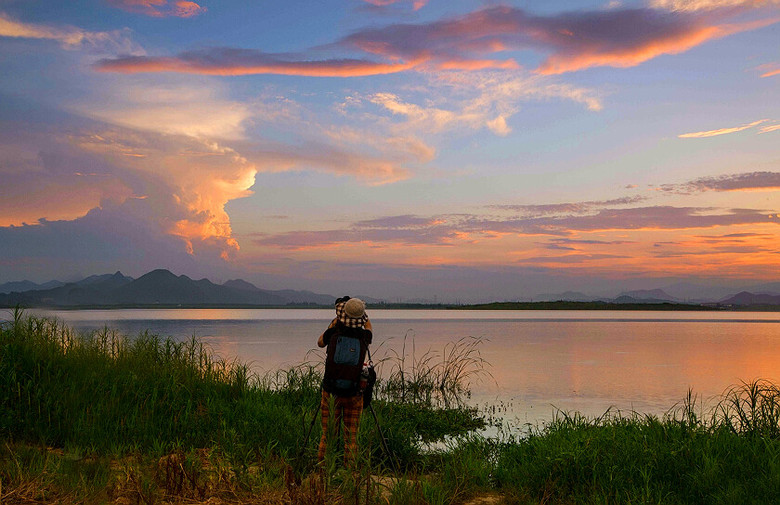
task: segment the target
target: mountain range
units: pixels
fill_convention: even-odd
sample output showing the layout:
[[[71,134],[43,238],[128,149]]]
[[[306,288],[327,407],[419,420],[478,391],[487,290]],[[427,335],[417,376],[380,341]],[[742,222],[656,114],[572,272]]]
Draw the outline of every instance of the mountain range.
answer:
[[[59,307],[92,306],[164,305],[205,306],[275,306],[298,305],[332,305],[335,296],[304,291],[284,290],[273,291],[261,289],[246,281],[238,279],[228,281],[223,284],[216,284],[207,279],[194,280],[184,275],[176,275],[167,270],[159,269],[134,279],[119,272],[103,275],[94,275],[73,283],[58,283],[54,281],[41,285],[33,285],[33,289],[24,289],[34,283],[20,282],[0,285],[0,292],[10,288],[19,287],[23,289],[0,294],[0,306],[55,306]]]
[[[165,269],[158,269],[134,279],[117,272],[113,274],[93,275],[75,282],[50,281],[43,284],[21,281],[0,284],[0,306],[10,307],[18,305],[27,306],[69,307],[90,306],[289,306],[313,305],[330,306],[336,298],[332,295],[292,290],[264,290],[242,279],[233,279],[218,285],[207,279],[194,280],[184,275],[176,275]],[[780,282],[750,286],[750,291],[744,290],[736,294],[726,288],[684,283],[675,284],[662,289],[624,291],[615,296],[594,296],[579,292],[568,291],[563,293],[536,295],[531,301],[541,301],[635,303],[687,303],[742,307],[747,306],[780,306]],[[377,299],[360,296],[371,304],[384,303]]]

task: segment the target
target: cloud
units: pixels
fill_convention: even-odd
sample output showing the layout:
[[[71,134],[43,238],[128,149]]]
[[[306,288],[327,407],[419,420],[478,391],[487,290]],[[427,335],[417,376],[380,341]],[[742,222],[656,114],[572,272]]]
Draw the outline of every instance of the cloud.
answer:
[[[426,85],[425,105],[411,102],[395,93],[379,92],[368,95],[352,95],[348,103],[344,103],[345,108],[364,107],[367,103],[378,106],[382,112],[389,112],[393,120],[392,129],[397,132],[417,131],[421,134],[437,134],[442,132],[486,129],[500,136],[507,136],[512,130],[507,121],[520,110],[519,103],[525,101],[559,99],[569,100],[586,105],[589,110],[599,111],[602,105],[597,93],[589,89],[551,82],[550,78],[521,72],[506,73],[489,71],[477,72],[449,71],[430,76]]]
[[[123,201],[134,195],[133,182],[123,178],[115,166],[72,145],[65,134],[59,133],[51,128],[27,123],[21,129],[19,124],[2,122],[0,126],[0,175],[3,181],[3,196],[0,200],[0,226],[18,225],[37,222],[41,219],[54,220],[73,219],[82,216],[105,201]]]
[[[257,167],[233,149],[213,141],[178,135],[168,135],[128,130],[117,127],[109,127],[72,136],[71,141],[84,151],[98,155],[109,162],[131,173],[136,173],[145,178],[153,177],[161,187],[147,183],[145,194],[141,195],[149,200],[149,205],[172,198],[180,209],[177,219],[167,219],[160,223],[166,232],[181,237],[189,243],[192,251],[192,244],[205,241],[220,242],[224,245],[223,252],[226,258],[234,250],[238,250],[238,244],[233,238],[229,217],[224,209],[228,201],[248,196],[250,187],[254,184]],[[169,212],[160,211],[158,215],[169,216]]]
[[[410,174],[410,170],[405,167],[406,162],[411,162],[417,159],[414,154],[404,153],[396,153],[393,158],[374,154],[369,154],[350,148],[343,148],[325,143],[305,142],[297,145],[272,144],[265,146],[247,146],[244,152],[249,160],[265,171],[274,172],[297,170],[309,170],[325,172],[341,176],[350,176],[369,184],[375,185],[391,183],[406,179]]]
[[[552,53],[536,70],[543,74],[557,74],[598,66],[631,67],[661,55],[683,52],[708,40],[777,22],[773,19],[738,25],[720,24],[716,16],[642,8],[571,12],[547,16],[535,16],[512,7],[491,7],[456,18],[418,25],[402,24],[360,31],[346,37],[339,43],[392,60],[426,59],[429,68],[466,68],[479,63],[492,66],[509,65],[514,60],[484,60],[482,56],[512,50],[532,48]]]
[[[760,128],[759,133],[760,134],[773,132],[779,130],[780,130],[780,124],[776,124],[776,125],[765,126]]]
[[[295,60],[286,55],[272,54],[254,50],[229,48],[210,48],[201,50],[185,52],[176,57],[156,57],[132,56],[104,59],[97,63],[95,67],[98,71],[127,73],[150,72],[172,72],[228,76],[263,74],[291,75],[317,77],[354,77],[395,73],[411,69],[422,62],[418,60],[398,63],[389,63],[350,58],[318,60]]]
[[[171,134],[178,134],[201,138],[240,139],[244,137],[246,124],[254,114],[250,105],[223,98],[227,94],[220,83],[208,82],[187,82],[182,79],[170,80],[166,82],[146,82],[135,80],[131,83],[111,81],[109,85],[97,89],[89,101],[78,104],[73,107],[86,115],[108,122],[132,128]],[[95,95],[102,95],[102,100],[96,100]]]
[[[772,62],[757,66],[755,69],[762,73],[761,74],[760,77],[765,78],[780,75],[780,62]]]
[[[133,129],[60,113],[51,113],[57,120],[53,127],[20,118],[3,121],[1,176],[11,189],[0,204],[0,224],[41,223],[41,219],[71,220],[108,205],[122,206],[133,200],[136,213],[150,227],[156,227],[162,233],[178,237],[187,244],[191,252],[208,243],[210,248],[220,247],[226,258],[239,248],[233,236],[229,218],[224,209],[228,201],[247,196],[258,169],[233,149],[214,140]]]
[[[702,11],[739,8],[759,8],[776,5],[780,5],[780,0],[653,0],[651,4],[653,7],[678,11]]]
[[[474,215],[448,215],[425,217],[410,215],[391,216],[353,223],[350,228],[315,231],[293,231],[277,234],[264,234],[256,236],[254,242],[258,245],[300,250],[351,244],[389,243],[415,245],[450,246],[472,241],[478,238],[494,238],[506,235],[531,236],[544,235],[557,236],[558,240],[552,242],[559,245],[574,244],[609,245],[630,244],[629,240],[607,241],[584,241],[574,238],[569,242],[563,240],[576,233],[622,231],[677,230],[760,224],[780,224],[777,220],[770,220],[764,211],[748,209],[719,210],[688,207],[653,206],[623,209],[603,209],[591,215],[530,217],[501,219]]]
[[[626,256],[607,254],[566,254],[568,255],[556,256],[547,256],[523,258],[517,261],[518,264],[545,264],[549,265],[560,264],[579,264],[587,262],[608,259],[612,260],[617,259],[623,259],[630,258]]]
[[[720,128],[720,129],[688,133],[678,135],[678,138],[704,138],[740,132],[752,128],[770,120],[768,119],[762,119],[736,127]]]
[[[731,191],[775,191],[780,189],[780,172],[748,172],[750,173],[731,174],[719,176],[701,178],[681,184],[666,184],[659,187],[660,191],[670,192],[680,194],[689,194],[697,192],[716,191],[716,192]]]
[[[174,17],[189,18],[204,13],[207,9],[194,2],[185,0],[107,0],[109,5],[119,8],[128,12],[141,14],[152,17]]]
[[[62,48],[69,50],[79,50],[83,49],[101,53],[143,55],[144,51],[141,47],[132,41],[130,30],[126,29],[103,32],[93,32],[70,26],[53,26],[21,22],[4,13],[0,12],[0,37],[35,39],[57,41]]]
[[[405,3],[411,3],[414,11],[418,10],[425,6],[428,2],[428,0],[362,0],[365,2],[374,6],[379,7],[386,7],[394,4]]]
[[[49,278],[72,275],[77,272],[95,273],[116,271],[144,273],[156,268],[195,271],[199,268],[212,274],[223,264],[224,244],[216,240],[195,240],[196,255],[187,253],[193,242],[166,232],[155,212],[161,207],[172,212],[171,218],[182,217],[177,203],[172,197],[166,202],[155,202],[156,209],[151,208],[149,200],[129,199],[122,203],[105,202],[83,216],[73,220],[43,221],[31,225],[0,227],[0,255],[4,260],[0,267],[0,272],[7,276],[9,268],[16,276],[23,270],[26,276],[38,276]]]
[[[569,203],[526,205],[491,205],[487,208],[498,210],[518,212],[528,217],[534,217],[563,214],[582,214],[591,212],[595,209],[618,205],[628,205],[638,203],[647,199],[647,197],[641,196],[634,196],[607,200],[597,201],[569,202]]]
[[[766,19],[738,24],[726,24],[722,19],[727,13],[696,12],[643,8],[569,12],[547,16],[536,16],[517,8],[500,6],[486,8],[459,17],[419,24],[395,24],[383,27],[360,30],[330,44],[315,48],[312,52],[347,52],[336,58],[313,59],[308,55],[266,53],[252,49],[208,48],[186,52],[170,57],[123,57],[102,60],[96,66],[97,70],[128,73],[145,72],[175,72],[223,75],[272,74],[330,77],[349,77],[387,74],[412,70],[434,71],[453,70],[519,69],[520,65],[512,58],[495,59],[494,55],[532,48],[550,54],[535,71],[540,74],[559,74],[598,66],[631,67],[661,55],[684,52],[709,40],[775,23],[778,19]]]

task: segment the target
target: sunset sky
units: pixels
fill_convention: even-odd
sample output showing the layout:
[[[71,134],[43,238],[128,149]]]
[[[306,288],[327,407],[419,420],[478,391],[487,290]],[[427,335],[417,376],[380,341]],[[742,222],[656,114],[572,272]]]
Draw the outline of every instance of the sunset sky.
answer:
[[[0,0],[0,283],[25,279],[38,282],[118,271],[136,277],[156,268],[219,281],[240,277],[267,289],[304,289],[335,294],[358,293],[383,298],[512,299],[572,289],[588,292],[657,287],[674,281],[720,281],[737,286],[780,279],[780,0],[515,1],[403,0],[281,1],[211,0]]]

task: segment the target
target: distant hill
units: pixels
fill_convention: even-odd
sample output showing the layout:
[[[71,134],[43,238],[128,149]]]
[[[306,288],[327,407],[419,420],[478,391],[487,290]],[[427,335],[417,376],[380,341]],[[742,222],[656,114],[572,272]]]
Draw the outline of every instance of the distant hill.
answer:
[[[621,293],[614,301],[618,303],[624,303],[619,300],[630,299],[631,303],[637,302],[648,303],[671,302],[677,302],[680,300],[659,289],[654,289],[652,290],[634,290]]]
[[[580,292],[570,291],[556,294],[541,294],[534,297],[534,301],[540,301],[544,302],[549,301],[565,301],[588,302],[596,300],[598,298]]]
[[[38,289],[0,294],[0,306],[43,306],[66,307],[91,306],[276,306],[312,304],[331,305],[335,299],[333,296],[293,290],[270,291],[261,289],[246,281],[239,279],[229,281],[222,285],[216,284],[207,279],[194,280],[184,275],[176,275],[166,269],[157,269],[134,280],[120,273],[90,276],[77,282],[66,284],[49,289]]]
[[[780,306],[780,295],[757,294],[744,291],[718,302],[723,305],[742,306]]]
[[[50,289],[64,285],[65,283],[55,280],[40,284],[35,283],[27,280],[22,281],[16,281],[0,284],[0,294],[15,292],[19,292]]]

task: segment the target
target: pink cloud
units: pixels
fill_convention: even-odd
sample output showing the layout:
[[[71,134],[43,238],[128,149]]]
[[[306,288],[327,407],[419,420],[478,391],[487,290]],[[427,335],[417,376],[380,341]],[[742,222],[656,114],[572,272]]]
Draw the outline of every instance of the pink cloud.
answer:
[[[384,7],[400,3],[405,3],[409,0],[362,0],[365,2],[374,6],[379,7]],[[428,0],[411,0],[413,10],[416,11],[425,6],[428,2]]]
[[[722,21],[734,11],[717,11],[695,12],[643,8],[572,12],[547,16],[536,16],[513,7],[490,7],[458,17],[421,24],[398,24],[362,30],[315,50],[345,51],[349,53],[339,58],[313,59],[303,56],[264,53],[256,50],[229,48],[207,48],[170,57],[126,57],[103,60],[96,65],[99,70],[118,72],[179,72],[218,75],[275,74],[289,75],[343,77],[387,74],[411,70],[475,70],[520,68],[513,58],[497,59],[493,56],[512,50],[534,49],[550,54],[535,71],[541,74],[558,74],[599,66],[630,67],[664,54],[675,54],[686,51],[709,40],[769,25],[779,21],[774,18],[738,24],[727,24]],[[354,51],[373,56],[376,60],[354,57]]]
[[[207,9],[194,2],[186,0],[106,0],[110,5],[132,13],[136,13],[146,15],[152,17],[177,17],[186,18],[195,16],[205,12]]]
[[[228,48],[213,48],[184,53],[176,57],[123,57],[101,60],[96,66],[96,70],[125,73],[154,72],[174,72],[213,75],[242,75],[265,74],[292,75],[318,77],[352,77],[395,73],[411,69],[420,64],[420,59],[399,63],[386,63],[357,59],[301,60],[288,60],[276,55],[251,50]]]

